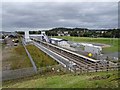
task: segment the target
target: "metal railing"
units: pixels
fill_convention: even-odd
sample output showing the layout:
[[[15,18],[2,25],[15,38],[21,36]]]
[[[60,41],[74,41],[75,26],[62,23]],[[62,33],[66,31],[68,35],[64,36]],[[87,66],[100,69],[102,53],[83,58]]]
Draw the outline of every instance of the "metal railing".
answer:
[[[24,39],[23,41],[22,39],[22,43],[28,56],[33,66],[35,72],[37,73],[37,65],[36,67],[35,63],[32,58],[25,45]]]

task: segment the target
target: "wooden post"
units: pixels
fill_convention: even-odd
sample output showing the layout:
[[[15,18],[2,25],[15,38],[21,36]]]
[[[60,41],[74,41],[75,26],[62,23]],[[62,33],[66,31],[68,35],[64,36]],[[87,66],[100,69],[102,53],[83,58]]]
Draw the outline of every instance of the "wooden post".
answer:
[[[107,72],[109,68],[109,61],[107,59]]]
[[[91,65],[87,65],[87,74],[89,71],[89,66]]]
[[[96,67],[95,68],[97,73],[98,65],[96,61]]]
[[[79,67],[79,73],[81,73],[81,67]]]
[[[107,64],[106,68],[108,72],[109,62],[109,57],[108,56],[106,58],[107,62],[106,62]]]

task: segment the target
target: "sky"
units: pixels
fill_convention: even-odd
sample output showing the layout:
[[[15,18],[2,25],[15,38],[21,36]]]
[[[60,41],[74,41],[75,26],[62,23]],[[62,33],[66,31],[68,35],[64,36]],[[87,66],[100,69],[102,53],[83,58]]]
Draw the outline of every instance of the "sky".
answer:
[[[106,28],[117,28],[118,26],[118,3],[116,2],[3,2],[2,5],[2,27],[3,31],[8,31],[27,30],[45,30],[57,27],[70,27],[74,28],[77,27],[84,28],[88,28],[93,29],[93,28],[97,29]]]

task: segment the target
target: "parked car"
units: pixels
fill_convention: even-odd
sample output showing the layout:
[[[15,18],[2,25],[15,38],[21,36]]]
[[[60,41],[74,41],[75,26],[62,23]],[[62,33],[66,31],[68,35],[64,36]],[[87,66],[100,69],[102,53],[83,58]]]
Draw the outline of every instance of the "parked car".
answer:
[[[17,46],[18,44],[19,43],[14,43],[14,46]]]

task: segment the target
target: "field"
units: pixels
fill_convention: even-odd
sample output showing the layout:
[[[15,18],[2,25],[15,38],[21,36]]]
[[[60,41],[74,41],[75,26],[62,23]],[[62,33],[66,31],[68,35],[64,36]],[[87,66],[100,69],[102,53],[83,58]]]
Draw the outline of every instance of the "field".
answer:
[[[77,75],[73,74],[48,74],[44,75],[40,76],[42,75],[38,75],[31,77],[29,77],[21,79],[9,81],[3,82],[3,88],[117,88],[118,86],[118,80],[120,80],[118,76],[118,71],[111,71],[107,72],[102,72],[90,73]]]
[[[2,65],[3,63],[2,67],[3,65],[2,69],[5,70],[13,70],[22,68],[31,67],[32,67],[32,65],[28,56],[27,55],[27,54],[21,42],[21,39],[19,38],[18,37],[19,41],[19,42],[17,46],[14,46],[13,41],[12,43],[12,39],[8,38],[7,40],[7,44],[1,44],[2,48],[0,48],[2,52]],[[41,51],[36,47],[33,45],[28,45],[26,46],[32,57],[35,62],[35,63],[37,67],[38,68],[51,65],[56,65],[57,63],[57,62],[47,55]],[[7,45],[8,44],[10,45]]]
[[[3,70],[10,69],[12,70],[17,69],[29,67],[33,66],[32,65],[27,55],[23,46],[21,45],[13,47],[10,47],[12,48],[5,46],[2,50],[2,60]]]
[[[57,64],[57,62],[46,54],[36,47],[37,46],[32,45],[28,45],[26,46],[28,50],[31,55],[31,56],[33,59],[37,67],[38,68],[42,67],[49,66]]]
[[[79,42],[86,42],[95,43],[99,43],[111,45],[111,47],[107,47],[103,48],[103,53],[109,53],[114,52],[118,52],[118,48],[119,44],[118,46],[119,43],[118,43],[120,40],[120,39],[116,38],[97,38],[83,37],[79,37],[65,36],[55,36],[56,38],[60,38],[65,39],[70,41]],[[120,51],[120,50],[119,49],[119,51]]]

